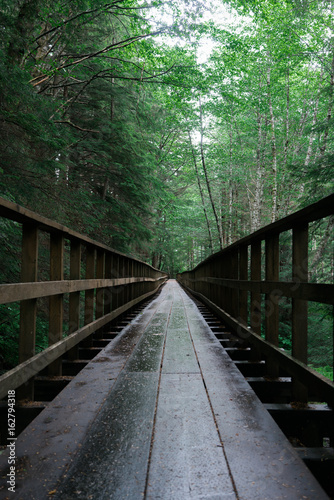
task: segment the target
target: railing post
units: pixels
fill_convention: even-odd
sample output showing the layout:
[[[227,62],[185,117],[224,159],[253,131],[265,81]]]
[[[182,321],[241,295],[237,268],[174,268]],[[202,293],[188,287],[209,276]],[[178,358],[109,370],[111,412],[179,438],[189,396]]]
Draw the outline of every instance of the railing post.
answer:
[[[85,301],[84,324],[86,325],[94,321],[94,299],[95,289],[85,290]],[[96,251],[95,247],[89,244],[86,248],[86,271],[85,275],[86,279],[95,279],[95,271]],[[84,346],[88,347],[92,345],[92,341],[91,338],[87,338],[84,342]]]
[[[37,309],[37,299],[29,299],[21,302],[20,307],[20,326],[19,349],[19,363],[26,361],[35,354],[36,325]],[[38,263],[38,230],[36,225],[27,223],[23,224],[22,241],[22,255],[21,282],[33,282],[37,281]],[[34,400],[34,382],[32,380],[20,388],[17,395],[19,399],[29,398]]]
[[[113,288],[109,287],[104,289],[104,313],[105,315],[110,313],[112,309],[112,289]],[[112,273],[112,266],[113,258],[111,252],[107,252],[105,256],[105,278],[107,279],[111,279],[113,278]]]
[[[279,314],[278,297],[272,293],[266,294],[265,302],[266,306],[265,313],[265,339],[275,346],[278,346],[279,334]],[[274,235],[266,238],[265,243],[265,273],[266,281],[279,281],[279,234]],[[267,360],[267,374],[271,377],[276,379],[279,375],[279,368],[278,364],[269,358]]]
[[[230,254],[230,265],[229,278],[234,280],[238,280],[238,273],[239,257],[238,250],[233,250]],[[230,291],[231,304],[230,305],[230,313],[234,318],[238,318],[239,314],[239,290],[233,287]]]
[[[70,334],[76,331],[80,328],[80,292],[72,292],[69,296],[69,334]],[[70,259],[70,280],[79,280],[81,277],[81,244],[79,240],[71,240]],[[68,352],[69,359],[76,359],[78,356],[78,347],[76,346]]]
[[[103,250],[99,250],[97,251],[96,274],[96,278],[100,279],[104,279],[105,275],[105,251]],[[104,312],[104,288],[100,288],[96,290],[96,319],[102,317]]]
[[[253,331],[259,335],[261,335],[261,293],[252,290],[251,295],[250,318],[250,324]],[[259,240],[251,243],[251,281],[261,281],[261,241]],[[260,360],[261,354],[258,348],[254,346],[251,351],[251,357],[252,361]]]
[[[250,319],[252,330],[261,336],[261,293],[253,291],[251,293],[251,306]],[[256,241],[251,244],[251,281],[261,281],[261,241]]]
[[[307,364],[308,332],[308,305],[307,301],[298,299],[292,299],[292,356],[306,364]],[[293,228],[293,245],[292,280],[296,283],[295,288],[300,283],[308,282],[308,224],[304,225]],[[308,402],[307,388],[297,380],[293,380],[292,390],[294,399],[303,402]]]
[[[244,245],[239,248],[239,280],[246,281],[248,280],[248,245]],[[239,317],[241,322],[246,325],[248,324],[248,294],[247,290],[239,290]]]
[[[59,294],[50,297],[49,302],[49,345],[52,345],[62,339],[63,333],[63,294]],[[60,281],[64,279],[64,238],[62,234],[55,233],[50,235],[50,281]],[[62,364],[61,359],[58,359],[49,365],[48,374],[51,376],[61,375],[62,371]]]

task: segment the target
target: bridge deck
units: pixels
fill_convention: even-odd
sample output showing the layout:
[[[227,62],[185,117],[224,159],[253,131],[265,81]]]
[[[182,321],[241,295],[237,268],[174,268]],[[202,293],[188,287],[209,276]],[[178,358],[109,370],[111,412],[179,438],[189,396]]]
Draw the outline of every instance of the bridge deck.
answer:
[[[124,332],[94,358],[21,435],[17,442],[18,469],[16,498],[42,499],[51,493],[53,498],[72,499],[180,499],[317,499],[328,498],[267,412],[213,334],[193,302],[174,281],[170,280],[160,294]],[[5,466],[5,456],[0,456],[0,466]],[[1,490],[0,497],[6,499],[6,490]]]

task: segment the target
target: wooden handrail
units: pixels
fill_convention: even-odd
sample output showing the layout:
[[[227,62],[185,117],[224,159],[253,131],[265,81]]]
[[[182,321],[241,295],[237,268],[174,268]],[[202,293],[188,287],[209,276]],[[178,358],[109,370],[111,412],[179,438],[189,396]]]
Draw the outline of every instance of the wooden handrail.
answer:
[[[18,398],[27,397],[33,399],[33,377],[48,366],[49,375],[61,375],[61,356],[68,351],[73,352],[78,343],[85,339],[133,306],[155,293],[169,276],[138,259],[130,257],[92,239],[0,197],[0,216],[19,223],[22,229],[22,250],[21,283],[0,284],[0,305],[20,301],[19,365],[0,377],[0,399],[4,397],[9,389],[19,389]],[[36,355],[35,349],[37,309],[37,298],[49,298],[49,347]],[[40,231],[49,236],[50,248],[50,266],[49,279],[45,281],[38,281],[38,269],[39,235]],[[64,279],[64,257],[66,240],[70,245],[70,259],[69,279]],[[64,298],[68,294],[68,331],[63,333]],[[85,249],[85,276],[81,278],[83,249]],[[80,296],[80,292],[85,292],[84,301]]]
[[[212,255],[191,270],[177,275],[178,281],[187,289],[202,300],[245,339],[256,347],[255,351],[258,356],[262,354],[266,357],[267,375],[276,379],[282,367],[291,374],[293,381],[293,395],[296,400],[307,402],[308,398],[307,384],[316,387],[320,398],[325,394],[327,402],[334,406],[334,384],[324,377],[307,368],[307,335],[308,301],[334,305],[334,285],[327,283],[308,283],[308,224],[334,214],[334,194],[323,199],[297,212],[266,226]],[[278,348],[279,336],[279,301],[281,297],[292,299],[292,357]],[[280,250],[279,234],[292,229],[291,281],[279,281]],[[261,335],[265,330],[265,340]],[[265,245],[260,245],[263,240]]]

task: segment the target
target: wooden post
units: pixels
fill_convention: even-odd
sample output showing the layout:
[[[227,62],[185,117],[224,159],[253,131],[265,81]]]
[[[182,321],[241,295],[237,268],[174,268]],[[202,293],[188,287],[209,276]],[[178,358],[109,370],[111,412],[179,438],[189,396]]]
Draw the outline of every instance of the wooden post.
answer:
[[[35,354],[36,325],[37,309],[37,299],[21,300],[20,307],[20,325],[19,348],[19,363],[26,361]],[[22,255],[21,282],[36,282],[38,269],[38,231],[37,226],[25,222],[22,229]],[[17,398],[20,399],[28,398],[34,400],[34,382],[31,380],[17,391]]]
[[[266,294],[265,303],[265,339],[275,346],[278,346],[279,326],[279,312],[278,297],[272,293]],[[265,273],[266,281],[279,281],[279,235],[276,234],[265,239]],[[277,378],[279,375],[279,365],[268,357],[267,362],[267,374],[272,378]]]
[[[261,335],[261,293],[252,291],[251,294],[250,319],[250,324],[253,331],[259,335]],[[261,241],[259,240],[251,243],[251,281],[261,281]],[[251,350],[251,360],[254,361],[258,360],[262,357],[259,349],[254,346]]]
[[[49,345],[52,345],[62,339],[63,333],[63,293],[50,297],[49,302]],[[64,238],[62,234],[56,233],[50,235],[50,281],[60,281],[64,279]],[[61,359],[58,359],[50,364],[48,370],[49,375],[52,376],[61,375],[62,371],[62,366]]]
[[[239,248],[239,280],[246,281],[248,280],[248,246],[244,245]],[[248,325],[248,290],[239,290],[239,316],[240,320],[244,325]]]
[[[132,277],[134,277],[134,268],[135,264],[133,260],[131,260],[129,264],[129,275]],[[129,285],[129,299],[131,302],[134,298],[134,284],[130,284],[132,285]]]
[[[119,268],[119,258],[120,258],[117,254],[113,256],[113,267],[112,272],[113,278],[117,278],[116,279],[120,277]],[[119,298],[119,287],[117,286],[113,288],[113,309],[117,309],[118,308],[120,303]]]
[[[105,251],[101,250],[98,250],[97,253],[96,274],[96,278],[103,279],[104,279],[105,273]],[[97,319],[103,316],[104,310],[104,289],[101,288],[96,290],[96,319]]]
[[[230,259],[231,265],[229,274],[231,279],[238,280],[238,276],[239,272],[238,269],[239,261],[239,257],[238,250],[234,250],[230,252],[231,255]],[[234,288],[230,288],[231,303],[231,307],[230,314],[235,318],[239,318],[239,290]]]
[[[257,292],[251,292],[251,312],[250,316],[251,326],[254,332],[261,335],[261,294]],[[251,244],[251,281],[261,281],[261,241],[257,241]]]
[[[85,301],[84,324],[86,325],[94,321],[94,298],[95,290],[94,289],[90,290],[85,290]],[[96,249],[91,245],[86,246],[86,279],[95,279],[95,271]],[[90,347],[92,344],[92,340],[89,336],[84,342],[84,347]]]
[[[306,300],[292,299],[292,356],[306,364],[307,364],[308,331],[308,304]],[[304,283],[308,281],[308,224],[293,228],[293,247],[292,278],[295,283],[295,288],[300,283]],[[307,388],[297,380],[293,380],[292,390],[294,399],[306,403],[308,400]]]
[[[70,334],[76,331],[80,328],[80,292],[72,292],[69,296],[69,334]],[[70,280],[79,280],[81,277],[81,245],[79,240],[71,240],[70,261]],[[73,360],[78,358],[78,347],[76,346],[68,352],[68,358]]]
[[[104,289],[104,313],[105,315],[111,312],[112,308],[112,289],[113,288],[109,287]],[[111,279],[113,278],[112,273],[112,256],[111,252],[107,252],[105,256],[105,278],[107,279]]]

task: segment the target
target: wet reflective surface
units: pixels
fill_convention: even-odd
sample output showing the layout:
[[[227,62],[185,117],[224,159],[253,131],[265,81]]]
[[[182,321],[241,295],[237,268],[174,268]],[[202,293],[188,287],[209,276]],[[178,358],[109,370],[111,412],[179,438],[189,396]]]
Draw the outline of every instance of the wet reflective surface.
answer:
[[[70,383],[49,413],[43,416],[51,419],[40,432],[44,434],[44,448],[36,444],[41,437],[36,435],[34,440],[26,438],[22,453],[29,447],[30,474],[26,480],[30,489],[21,486],[22,498],[46,498],[50,489],[54,499],[149,499],[153,500],[222,499],[323,499],[327,497],[299,458],[214,335],[195,305],[174,280],[170,280],[159,295],[113,344],[105,348],[95,360],[88,365],[84,375]],[[40,475],[36,480],[36,469]]]

